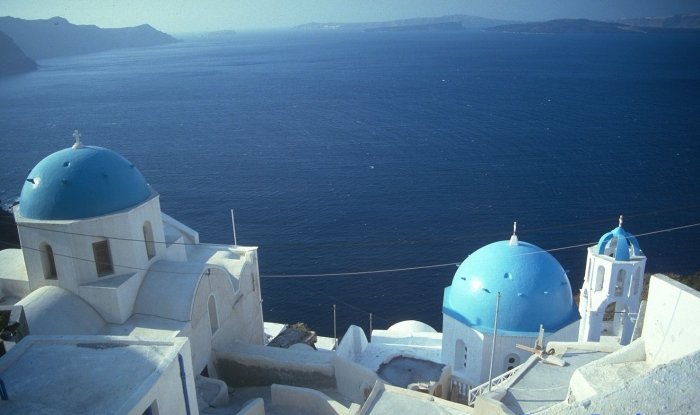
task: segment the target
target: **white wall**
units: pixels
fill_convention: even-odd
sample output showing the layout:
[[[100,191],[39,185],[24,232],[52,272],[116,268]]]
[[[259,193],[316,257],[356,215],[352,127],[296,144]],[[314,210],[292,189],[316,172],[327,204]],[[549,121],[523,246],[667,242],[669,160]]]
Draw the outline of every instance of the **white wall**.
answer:
[[[472,386],[476,386],[488,381],[490,367],[493,338],[492,333],[483,333],[465,325],[447,315],[443,315],[443,351],[442,362],[452,367],[453,376]],[[516,366],[523,363],[531,356],[529,352],[516,348],[516,344],[521,344],[532,348],[538,333],[533,333],[521,336],[508,334],[499,332],[496,343],[492,376],[495,377],[507,371],[509,366]],[[545,335],[545,342],[550,341],[575,341],[578,335],[579,321],[576,321],[556,332]],[[466,368],[462,367],[455,367],[455,346],[459,340],[462,340],[467,348]],[[508,362],[509,356],[517,356],[516,361],[512,363]]]
[[[161,366],[154,376],[155,384],[147,383],[141,386],[135,394],[135,401],[126,401],[123,408],[125,412],[118,412],[133,415],[140,415],[156,401],[159,415],[172,414],[183,414],[187,413],[182,381],[180,365],[177,354],[165,365]],[[187,397],[191,415],[199,414],[195,384],[195,379],[190,358],[190,350],[188,340],[183,338],[182,347],[178,354],[182,356],[187,393]],[[175,345],[181,340],[174,340]]]
[[[105,236],[109,240],[109,244],[115,275],[135,272],[134,268],[142,269],[155,259],[148,260],[143,235],[143,225],[146,220],[151,222],[156,248],[156,258],[165,252],[163,242],[164,238],[160,213],[159,197],[155,195],[144,203],[131,209],[110,215],[80,220],[58,221],[41,221],[22,218],[16,209],[15,213],[30,284],[32,290],[44,285],[59,285],[66,289],[77,293],[79,285],[110,276],[98,277],[95,265],[92,244]],[[58,277],[57,281],[44,279],[39,248],[42,242],[48,243],[53,249]]]
[[[346,332],[341,341],[336,349],[336,354],[341,357],[351,361],[356,360],[364,351],[368,347],[368,342],[365,333],[360,327],[351,324]]]
[[[680,283],[660,274],[656,274],[651,277],[642,335],[645,343],[647,359],[656,365],[665,363],[696,351],[700,348],[700,336],[698,336],[698,327],[700,327],[700,293]]]

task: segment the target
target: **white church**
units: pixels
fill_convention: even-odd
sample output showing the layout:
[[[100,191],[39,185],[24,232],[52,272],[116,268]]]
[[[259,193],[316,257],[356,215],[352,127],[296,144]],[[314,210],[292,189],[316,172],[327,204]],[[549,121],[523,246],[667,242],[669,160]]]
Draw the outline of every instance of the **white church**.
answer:
[[[211,356],[217,346],[237,342],[264,344],[264,337],[257,253],[257,248],[251,247],[200,244],[198,233],[162,212],[158,195],[134,165],[117,153],[104,148],[84,145],[76,131],[74,146],[48,155],[32,169],[22,189],[18,205],[14,210],[22,248],[0,250],[0,302],[22,307],[30,334],[72,336],[128,336],[139,339],[172,341],[176,337],[187,338],[190,352],[187,356],[194,374],[213,371]]]
[[[197,232],[160,211],[159,196],[133,164],[110,149],[84,145],[76,131],[74,146],[48,155],[30,171],[14,211],[22,247],[0,251],[0,323],[7,354],[0,359],[0,413],[122,413],[126,414],[215,413],[261,414],[272,413],[361,414],[393,413],[399,404],[403,413],[508,413],[498,394],[483,398],[485,412],[472,408],[472,393],[495,379],[528,380],[527,372],[537,369],[536,355],[516,345],[532,346],[542,330],[548,344],[545,350],[590,349],[616,364],[643,357],[640,302],[646,259],[636,238],[619,225],[588,249],[586,271],[577,307],[565,270],[549,252],[517,238],[515,228],[510,239],[491,243],[466,256],[443,295],[443,333],[417,321],[399,322],[386,330],[373,330],[369,341],[361,328],[351,326],[338,346],[315,350],[301,343],[287,349],[267,346],[256,247],[201,244]],[[649,312],[655,324],[645,332],[647,345],[661,343],[679,350],[675,357],[698,350],[693,342],[662,337],[674,330],[675,318],[661,315],[674,295],[700,311],[700,296],[658,281],[658,295]],[[227,412],[215,412],[212,401],[226,407],[228,387],[269,386],[268,398],[255,398]],[[428,381],[416,380],[419,369],[398,389],[391,381],[427,363],[439,372]],[[573,379],[585,379],[585,367],[573,367],[577,354],[562,368],[572,380],[569,390],[583,396]],[[647,361],[666,364],[672,358],[656,359],[647,351]],[[632,374],[645,373],[656,366],[636,366]],[[559,401],[577,402],[574,395],[564,395]],[[586,396],[597,396],[593,386],[584,389]],[[393,368],[397,357],[408,359]],[[25,327],[26,333],[17,333],[17,327]]]
[[[490,374],[497,375],[517,367],[532,354],[516,348],[516,344],[532,345],[542,325],[549,340],[575,340],[578,335],[579,316],[573,298],[569,280],[563,268],[551,254],[532,244],[518,240],[515,230],[510,240],[494,242],[475,251],[463,261],[456,272],[451,285],[444,290],[443,313],[442,362],[452,367],[453,375],[468,385],[478,385],[488,380]],[[492,348],[494,365],[491,370]],[[494,332],[498,337],[494,346]]]

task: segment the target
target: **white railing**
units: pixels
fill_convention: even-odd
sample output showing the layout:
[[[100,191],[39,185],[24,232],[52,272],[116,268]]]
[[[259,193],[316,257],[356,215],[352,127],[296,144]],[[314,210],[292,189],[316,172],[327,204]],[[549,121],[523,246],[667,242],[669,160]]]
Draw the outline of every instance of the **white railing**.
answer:
[[[475,401],[477,397],[486,392],[489,391],[489,384],[491,388],[492,388],[504,382],[509,379],[513,376],[518,372],[522,365],[520,365],[494,378],[489,382],[488,381],[474,388],[468,390],[468,394],[467,405],[473,406]]]
[[[450,398],[452,401],[464,404],[467,404],[468,398],[468,394],[470,389],[470,385],[454,377],[451,380],[451,394]]]

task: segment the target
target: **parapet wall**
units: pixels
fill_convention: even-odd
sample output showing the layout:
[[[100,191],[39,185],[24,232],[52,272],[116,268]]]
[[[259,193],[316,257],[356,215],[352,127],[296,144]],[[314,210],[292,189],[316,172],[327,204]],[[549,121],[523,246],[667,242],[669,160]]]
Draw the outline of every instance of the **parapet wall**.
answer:
[[[230,345],[226,351],[215,351],[213,358],[219,378],[232,387],[268,386],[274,384],[281,384],[319,389],[326,388],[335,388],[336,384],[333,362],[334,353],[321,351],[292,350],[273,347],[254,345],[239,344]]]
[[[692,334],[700,325],[700,293],[685,285],[660,274],[656,274],[651,277],[642,335],[645,345],[647,360],[655,365],[662,364],[689,354],[698,349],[698,338]]]

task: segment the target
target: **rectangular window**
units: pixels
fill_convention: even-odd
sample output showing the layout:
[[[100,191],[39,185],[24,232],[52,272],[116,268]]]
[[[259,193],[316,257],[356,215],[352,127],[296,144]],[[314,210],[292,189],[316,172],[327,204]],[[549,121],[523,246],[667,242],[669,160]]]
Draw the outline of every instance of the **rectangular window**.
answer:
[[[103,241],[93,242],[93,251],[95,262],[97,272],[98,276],[104,276],[114,273],[112,260],[108,240],[101,240]]]

